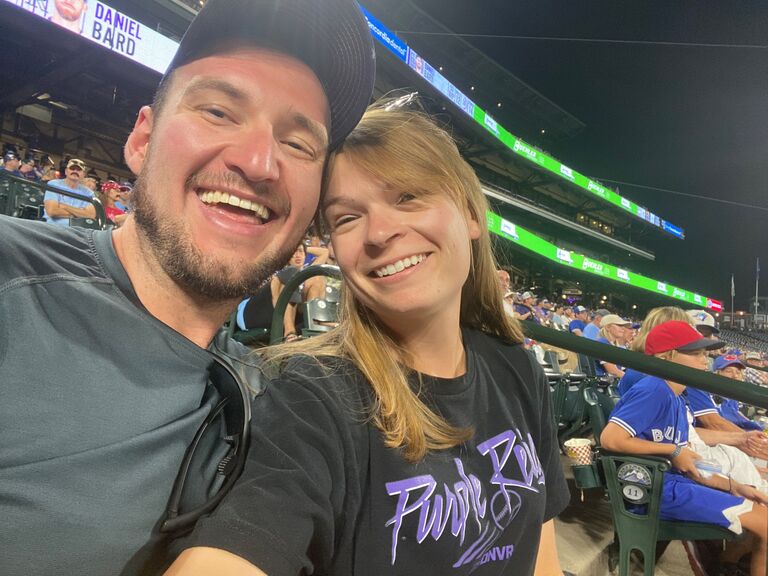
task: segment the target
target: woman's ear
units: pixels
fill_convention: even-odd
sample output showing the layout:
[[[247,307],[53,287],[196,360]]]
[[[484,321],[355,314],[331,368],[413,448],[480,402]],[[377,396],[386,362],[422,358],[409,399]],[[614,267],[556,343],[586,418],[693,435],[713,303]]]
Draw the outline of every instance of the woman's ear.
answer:
[[[471,240],[476,240],[480,237],[482,230],[479,223],[477,218],[475,217],[470,209],[466,209],[465,214],[465,218],[467,222],[469,234]]]

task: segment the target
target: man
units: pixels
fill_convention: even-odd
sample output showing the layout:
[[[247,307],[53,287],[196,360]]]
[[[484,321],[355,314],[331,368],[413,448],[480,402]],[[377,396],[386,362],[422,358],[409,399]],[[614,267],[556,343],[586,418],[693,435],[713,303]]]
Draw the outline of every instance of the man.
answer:
[[[760,369],[765,365],[760,354],[756,352],[747,352],[744,357],[746,364],[744,371],[744,380],[749,383],[756,384],[763,386],[768,386],[768,373]]]
[[[561,304],[556,304],[554,307],[554,312],[551,318],[551,323],[552,327],[562,330],[564,327],[565,322],[564,311],[564,306]]]
[[[3,171],[10,173],[10,175],[18,177],[23,177],[23,174],[19,170],[21,163],[17,154],[13,151],[9,151],[4,154],[4,162],[2,168]]]
[[[50,19],[54,23],[78,34],[82,33],[83,23],[83,17],[87,9],[87,4],[86,0],[55,0],[55,9]]]
[[[569,324],[568,328],[570,332],[578,336],[583,336],[583,330],[585,329],[588,316],[588,312],[586,308],[580,305],[573,307],[574,319]]]
[[[726,398],[722,398],[718,410],[721,416],[744,430],[755,430],[762,431],[763,427],[759,424],[751,420],[742,414],[740,410],[740,405],[738,401]],[[723,355],[716,358],[713,364],[713,371],[719,375],[739,381],[744,381],[744,372],[746,368],[745,364],[740,361],[738,357],[734,356]]]
[[[592,313],[590,321],[583,329],[583,335],[592,340],[596,340],[600,337],[601,321],[611,313],[605,309],[598,309]]]
[[[134,191],[134,211],[117,231],[53,227],[9,218],[0,219],[0,375],[4,395],[0,407],[0,518],[10,529],[0,531],[2,576],[78,574],[151,574],[166,563],[163,529],[194,520],[216,489],[217,466],[227,473],[226,445],[204,445],[188,474],[180,467],[191,441],[219,410],[239,412],[242,426],[248,403],[223,404],[231,398],[208,381],[225,372],[242,395],[249,361],[235,362],[215,334],[243,295],[254,292],[293,252],[316,211],[325,161],[358,121],[369,102],[373,88],[374,52],[367,24],[354,0],[208,0],[186,33],[152,106],[142,108],[125,146],[126,163],[138,176]]]
[[[95,206],[86,200],[82,200],[63,194],[57,193],[49,189],[45,191],[44,202],[44,216],[48,222],[59,226],[66,227],[70,226],[70,218],[96,218]],[[89,198],[93,198],[93,192],[81,183],[84,177],[86,167],[84,161],[77,159],[70,159],[66,166],[64,179],[52,180],[48,183],[48,187],[68,191]]]
[[[540,323],[538,318],[535,313],[533,306],[534,306],[535,295],[529,291],[525,291],[520,298],[520,302],[514,303],[514,311],[517,318],[524,321],[531,321],[536,323]]]

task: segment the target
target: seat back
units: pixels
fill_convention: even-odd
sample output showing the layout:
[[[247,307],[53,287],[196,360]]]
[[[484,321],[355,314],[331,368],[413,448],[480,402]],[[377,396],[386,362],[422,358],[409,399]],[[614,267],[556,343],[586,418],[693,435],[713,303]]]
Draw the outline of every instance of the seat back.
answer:
[[[332,330],[338,322],[338,302],[330,302],[324,299],[313,299],[308,301],[303,305],[304,309],[304,317],[306,328],[307,336],[315,335],[312,333],[326,332]]]

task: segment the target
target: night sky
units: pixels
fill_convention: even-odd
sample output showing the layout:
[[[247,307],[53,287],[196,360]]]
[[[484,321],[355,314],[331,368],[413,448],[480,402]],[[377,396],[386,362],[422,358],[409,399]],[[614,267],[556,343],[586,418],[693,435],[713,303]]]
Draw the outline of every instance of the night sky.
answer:
[[[467,40],[519,78],[586,124],[584,131],[566,142],[535,142],[582,173],[618,188],[622,194],[687,230],[683,242],[657,233],[645,242],[656,254],[655,277],[724,301],[730,308],[730,275],[735,272],[736,308],[746,308],[748,298],[754,298],[756,256],[761,259],[761,293],[768,296],[768,1],[670,1],[562,0],[414,0],[415,4],[456,33],[612,40],[622,42],[586,42],[466,36]],[[743,207],[610,182],[617,181],[752,205]],[[418,31],[399,31],[405,41],[417,43]],[[493,98],[504,98],[490,86],[477,88]],[[447,77],[461,88],[461,80],[446,70]],[[514,134],[515,126],[504,126]]]

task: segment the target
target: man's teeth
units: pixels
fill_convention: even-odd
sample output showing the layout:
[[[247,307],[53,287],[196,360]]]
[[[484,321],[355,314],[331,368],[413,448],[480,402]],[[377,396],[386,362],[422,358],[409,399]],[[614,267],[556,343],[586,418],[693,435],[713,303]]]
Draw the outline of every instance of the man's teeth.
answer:
[[[422,262],[427,257],[423,254],[408,257],[383,267],[375,271],[378,277],[385,277],[396,273]]]
[[[268,208],[250,200],[239,198],[226,192],[214,191],[205,191],[199,195],[201,200],[207,204],[217,204],[221,203],[226,204],[243,209],[252,211],[262,219],[267,219],[269,215]]]

